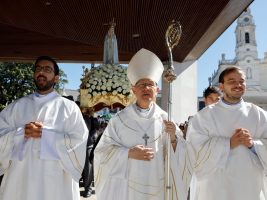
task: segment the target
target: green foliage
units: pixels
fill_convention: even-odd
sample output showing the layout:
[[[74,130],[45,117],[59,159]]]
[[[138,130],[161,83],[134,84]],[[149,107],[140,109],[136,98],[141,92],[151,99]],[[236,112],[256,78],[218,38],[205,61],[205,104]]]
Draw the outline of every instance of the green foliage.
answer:
[[[34,85],[32,75],[33,77],[33,64],[25,63],[0,63],[0,109],[3,109],[6,105],[10,103],[16,99],[31,93],[33,92],[35,87]]]
[[[4,62],[6,63],[0,63],[0,112],[7,105],[14,101],[14,100],[22,97],[34,92],[35,88],[35,86],[33,80],[33,63],[8,63]],[[59,82],[55,87],[56,90],[62,89],[67,82],[67,77],[63,70],[60,69],[60,73],[61,77]]]
[[[67,76],[62,69],[59,69],[59,71],[60,79],[58,83],[54,86],[55,90],[59,91],[59,90],[64,88],[65,84],[67,84],[68,83]]]

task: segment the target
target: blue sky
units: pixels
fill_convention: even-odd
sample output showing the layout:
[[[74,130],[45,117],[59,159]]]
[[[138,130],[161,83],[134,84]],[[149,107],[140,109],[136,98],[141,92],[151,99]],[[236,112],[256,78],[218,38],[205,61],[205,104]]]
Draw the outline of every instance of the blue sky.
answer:
[[[215,69],[216,71],[218,67],[218,63],[221,58],[221,54],[224,53],[226,54],[226,59],[234,59],[235,55],[235,32],[236,22],[234,22],[211,46],[198,60],[198,87],[197,85],[198,96],[202,96],[202,92],[208,85],[208,79],[212,74]],[[266,12],[267,4],[267,0],[256,0],[250,6],[251,10],[256,26],[256,38],[259,58],[262,59],[264,56],[264,52],[267,52],[267,21],[266,23],[267,15],[267,10]],[[80,64],[74,63],[60,63],[60,68],[62,68],[67,75],[69,82],[66,86],[67,89],[78,89],[80,84],[80,79],[82,76],[82,66],[89,67],[90,69],[90,64],[86,64],[82,63]]]

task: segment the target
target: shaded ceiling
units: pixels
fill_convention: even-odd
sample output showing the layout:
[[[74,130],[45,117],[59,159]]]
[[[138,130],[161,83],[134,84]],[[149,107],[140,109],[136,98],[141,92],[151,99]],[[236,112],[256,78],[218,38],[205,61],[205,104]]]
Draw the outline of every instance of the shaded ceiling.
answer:
[[[69,62],[103,62],[103,49],[104,39],[109,27],[108,24],[114,19],[116,24],[115,31],[118,40],[119,60],[126,63],[140,48],[146,48],[157,54],[163,61],[168,59],[167,50],[165,44],[165,33],[170,21],[174,19],[181,22],[183,33],[180,42],[173,52],[174,61],[181,62],[198,59],[205,51],[220,35],[242,12],[253,0],[138,0],[11,0],[1,0],[0,5],[0,60],[4,61],[23,60],[27,61],[32,60],[41,55],[49,55],[60,61]]]

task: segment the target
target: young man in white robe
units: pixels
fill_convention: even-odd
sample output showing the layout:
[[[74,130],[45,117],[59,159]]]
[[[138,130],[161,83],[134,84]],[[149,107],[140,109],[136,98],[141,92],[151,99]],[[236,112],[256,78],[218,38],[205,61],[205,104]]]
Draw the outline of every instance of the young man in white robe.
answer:
[[[217,103],[220,99],[222,95],[221,92],[218,87],[214,86],[209,86],[203,91],[203,95],[205,106],[208,106],[212,104]],[[196,178],[194,174],[192,176],[190,187],[190,199],[194,199],[195,197],[193,196],[197,193],[195,191],[196,189]],[[189,122],[187,125],[186,130],[187,130]],[[193,115],[191,118],[192,119]]]
[[[213,104],[219,101],[221,97],[221,93],[218,87],[214,86],[210,86],[206,88],[203,92],[204,102],[206,107],[207,106]]]
[[[267,113],[259,107],[251,103],[244,102],[242,98],[246,88],[245,77],[244,73],[239,68],[231,67],[224,70],[219,77],[220,88],[223,93],[223,98],[217,103],[207,106],[191,119],[188,130],[188,140],[192,148],[189,154],[195,159],[194,170],[196,177],[196,187],[193,200],[267,200],[266,195],[265,178],[267,170],[267,150],[266,146],[267,142]]]
[[[59,79],[59,69],[57,63],[51,58],[47,56],[41,56],[35,62],[33,78],[37,89],[35,93],[19,99],[7,106],[0,114],[0,173],[4,175],[0,190],[0,200],[79,200],[80,196],[78,183],[84,166],[86,147],[86,143],[88,131],[79,108],[74,102],[62,97],[54,91],[53,86]]]
[[[166,144],[169,133],[171,145],[170,157],[171,155],[170,182],[170,199],[177,200],[186,200],[188,187],[190,180],[190,174],[186,152],[185,142],[178,131],[178,129],[172,121],[167,121],[167,113],[160,108],[155,102],[156,96],[159,90],[157,83],[161,77],[163,70],[163,64],[155,54],[145,49],[142,49],[134,55],[129,64],[127,74],[132,85],[132,90],[136,98],[136,103],[130,105],[113,117],[106,128],[100,141],[95,150],[94,165],[96,193],[97,200],[162,200],[166,199],[167,172],[166,163]]]

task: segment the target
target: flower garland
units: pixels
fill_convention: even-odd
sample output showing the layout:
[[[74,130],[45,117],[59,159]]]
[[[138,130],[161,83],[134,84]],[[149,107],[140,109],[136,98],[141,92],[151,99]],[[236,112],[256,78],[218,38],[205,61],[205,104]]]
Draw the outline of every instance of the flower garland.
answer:
[[[126,96],[130,95],[131,86],[129,81],[127,77],[127,68],[121,65],[104,64],[99,66],[91,68],[89,72],[89,76],[85,84],[89,94],[89,98],[92,98],[93,96],[102,95],[112,94],[113,95],[121,94]]]

